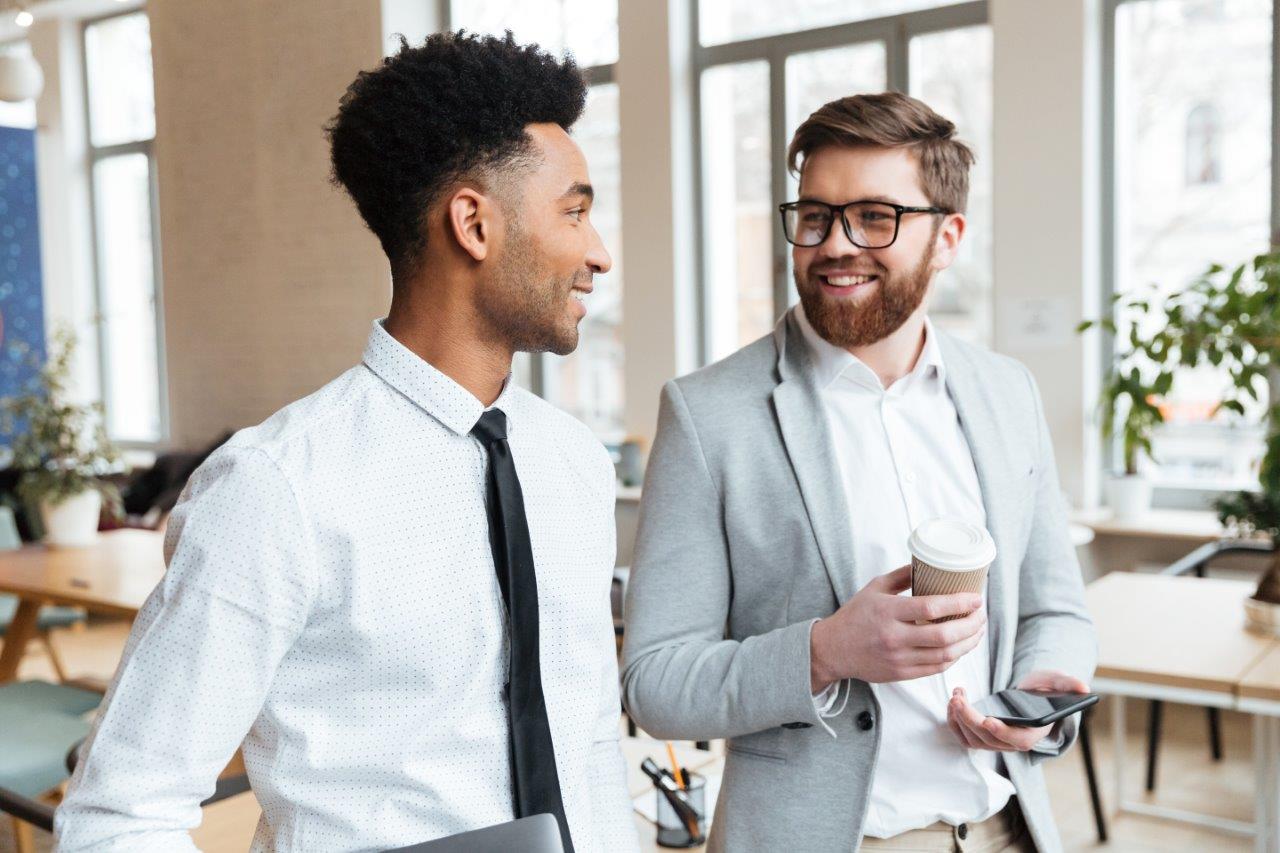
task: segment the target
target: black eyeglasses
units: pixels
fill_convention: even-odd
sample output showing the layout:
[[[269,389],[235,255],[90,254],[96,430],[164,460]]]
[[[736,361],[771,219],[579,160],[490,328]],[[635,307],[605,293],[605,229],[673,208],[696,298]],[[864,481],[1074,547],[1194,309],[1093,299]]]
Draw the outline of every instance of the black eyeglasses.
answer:
[[[897,237],[901,218],[905,214],[925,213],[932,214],[946,214],[951,212],[940,207],[915,207],[877,201],[855,201],[840,205],[833,205],[818,201],[796,201],[779,205],[785,238],[791,244],[802,247],[816,247],[826,240],[837,215],[841,219],[846,237],[856,246],[866,249],[885,248],[893,244]]]

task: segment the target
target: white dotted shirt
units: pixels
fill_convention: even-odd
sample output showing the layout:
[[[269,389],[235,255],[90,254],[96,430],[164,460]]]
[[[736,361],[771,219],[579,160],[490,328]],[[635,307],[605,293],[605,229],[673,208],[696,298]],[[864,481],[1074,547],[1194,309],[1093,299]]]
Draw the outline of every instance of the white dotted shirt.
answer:
[[[492,559],[484,501],[487,454],[469,432],[485,408],[475,397],[407,349],[375,322],[362,364],[255,427],[239,432],[195,473],[170,520],[166,540],[167,573],[138,616],[104,707],[56,820],[59,850],[194,850],[187,831],[201,822],[200,801],[212,793],[217,775],[241,743],[250,780],[263,811],[252,849],[280,851],[370,851],[411,844],[513,819],[507,712],[502,693],[508,657],[504,609]],[[523,490],[538,577],[542,677],[567,818],[577,852],[635,850],[637,842],[618,741],[619,697],[609,594],[614,556],[614,471],[602,446],[583,425],[510,382],[494,405],[509,416],[510,443]]]

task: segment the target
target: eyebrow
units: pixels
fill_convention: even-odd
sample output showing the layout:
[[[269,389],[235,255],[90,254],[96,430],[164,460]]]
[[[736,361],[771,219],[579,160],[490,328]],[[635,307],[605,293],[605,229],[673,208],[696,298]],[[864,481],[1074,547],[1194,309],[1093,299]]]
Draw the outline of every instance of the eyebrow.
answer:
[[[590,201],[594,201],[594,190],[591,184],[579,182],[574,182],[560,198],[565,199],[576,196],[583,197]]]
[[[867,196],[859,198],[849,203],[866,202],[877,202],[891,204],[902,204],[891,197],[880,195],[875,195],[873,196]],[[821,199],[806,195],[802,195],[799,199],[801,201],[814,201],[824,203],[828,203]]]

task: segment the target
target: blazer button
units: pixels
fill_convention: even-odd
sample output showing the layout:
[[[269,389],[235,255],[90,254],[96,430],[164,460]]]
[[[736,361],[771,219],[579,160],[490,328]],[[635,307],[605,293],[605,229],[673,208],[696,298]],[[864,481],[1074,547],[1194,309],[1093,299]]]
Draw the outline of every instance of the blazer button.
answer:
[[[870,731],[874,726],[874,719],[872,714],[868,711],[863,711],[857,717],[856,722],[859,729],[863,731]]]
[[[957,835],[960,840],[965,840],[968,835],[968,829],[967,824],[962,823],[957,827],[956,832]]]
[[[782,728],[793,730],[806,729],[812,727],[812,724],[805,722],[794,722],[790,723],[782,724]]]

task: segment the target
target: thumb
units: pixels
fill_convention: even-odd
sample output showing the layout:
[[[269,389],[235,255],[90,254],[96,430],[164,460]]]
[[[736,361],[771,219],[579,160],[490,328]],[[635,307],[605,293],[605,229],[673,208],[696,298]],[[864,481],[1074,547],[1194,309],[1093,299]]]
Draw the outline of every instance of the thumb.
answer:
[[[874,592],[895,595],[911,587],[911,565],[906,565],[877,577],[868,583],[865,588]]]
[[[1043,690],[1078,693],[1089,693],[1088,684],[1077,678],[1057,671],[1037,671],[1029,674],[1018,685],[1020,689],[1035,690]]]

